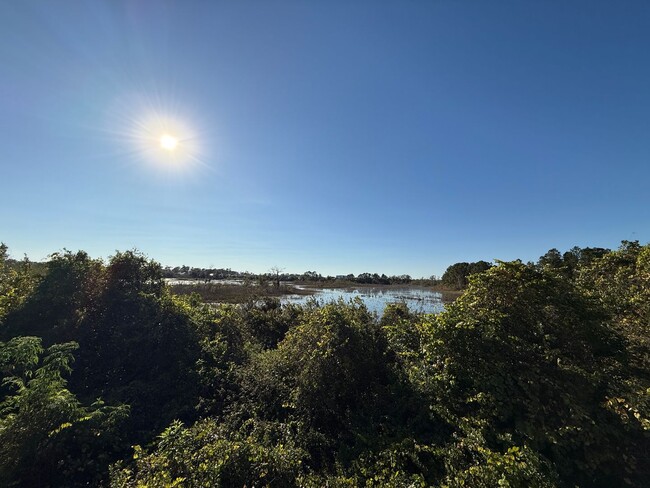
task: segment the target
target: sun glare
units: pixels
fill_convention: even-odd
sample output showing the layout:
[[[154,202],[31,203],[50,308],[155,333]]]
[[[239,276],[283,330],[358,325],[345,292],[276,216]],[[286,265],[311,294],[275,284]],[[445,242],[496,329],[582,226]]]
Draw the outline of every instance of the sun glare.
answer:
[[[124,145],[124,155],[136,163],[144,163],[149,169],[161,175],[176,179],[181,175],[187,176],[200,170],[209,170],[210,167],[205,160],[206,154],[206,142],[201,136],[206,133],[197,131],[197,126],[188,121],[198,122],[197,115],[180,109],[179,104],[174,98],[166,97],[152,89],[153,95],[127,94],[115,101],[115,105],[111,112],[111,133],[115,134]]]
[[[169,134],[165,134],[160,137],[159,143],[161,148],[167,151],[174,151],[177,147],[179,142],[177,138]]]

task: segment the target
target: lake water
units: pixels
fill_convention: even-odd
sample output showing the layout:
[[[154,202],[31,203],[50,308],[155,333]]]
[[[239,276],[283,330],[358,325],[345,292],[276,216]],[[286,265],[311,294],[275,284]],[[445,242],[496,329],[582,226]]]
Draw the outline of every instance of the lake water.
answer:
[[[386,305],[392,303],[405,303],[411,311],[422,313],[440,313],[444,308],[441,293],[419,288],[370,288],[362,287],[354,289],[318,289],[312,296],[296,295],[290,295],[283,298],[282,303],[290,303],[303,304],[311,299],[315,299],[322,303],[327,303],[341,298],[346,302],[359,297],[369,310],[381,315]]]

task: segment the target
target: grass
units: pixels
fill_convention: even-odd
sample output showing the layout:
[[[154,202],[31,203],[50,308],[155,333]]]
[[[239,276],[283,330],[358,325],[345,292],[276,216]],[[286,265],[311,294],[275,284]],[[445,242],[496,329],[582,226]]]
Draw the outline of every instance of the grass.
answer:
[[[445,303],[449,303],[453,302],[464,293],[464,290],[458,290],[447,288],[438,284],[437,286],[431,287],[430,289],[437,292],[441,293],[442,297],[442,301]]]
[[[236,284],[204,283],[199,282],[191,284],[180,284],[170,285],[172,292],[178,295],[187,295],[195,293],[199,295],[204,302],[211,303],[242,303],[266,297],[281,297],[287,295],[310,295],[314,293],[307,290],[299,289],[292,285],[281,283],[279,287],[266,284],[262,285],[256,284]]]
[[[188,295],[197,293],[205,303],[243,303],[269,297],[275,297],[279,298],[288,295],[314,295],[318,290],[327,289],[342,289],[346,290],[363,289],[392,289],[417,288],[441,293],[443,302],[448,303],[455,301],[463,292],[462,290],[454,290],[441,285],[429,286],[402,284],[385,285],[377,284],[364,284],[346,281],[322,282],[308,282],[300,283],[300,288],[291,283],[285,283],[281,282],[279,286],[266,282],[260,283],[249,282],[240,284],[196,281],[197,282],[170,285],[172,292],[178,295]]]
[[[454,301],[463,294],[464,290],[456,290],[440,284],[432,286],[428,286],[415,284],[371,284],[359,283],[348,281],[337,281],[327,282],[307,282],[303,285],[309,289],[313,289],[317,290],[324,289],[343,289],[347,290],[362,289],[393,289],[416,288],[441,293],[443,302],[449,303]]]

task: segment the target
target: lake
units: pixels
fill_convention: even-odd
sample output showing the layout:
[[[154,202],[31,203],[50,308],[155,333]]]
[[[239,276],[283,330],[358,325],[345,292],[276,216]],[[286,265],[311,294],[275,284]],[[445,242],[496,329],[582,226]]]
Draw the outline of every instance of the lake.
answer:
[[[308,287],[303,288],[316,292],[311,296],[300,295],[289,295],[282,298],[282,303],[304,304],[311,299],[315,299],[322,303],[327,303],[341,298],[346,302],[359,297],[369,310],[381,316],[386,305],[392,303],[405,303],[411,311],[422,313],[438,313],[444,310],[443,300],[441,293],[421,288],[403,287],[405,288],[364,287],[345,289],[312,289]]]

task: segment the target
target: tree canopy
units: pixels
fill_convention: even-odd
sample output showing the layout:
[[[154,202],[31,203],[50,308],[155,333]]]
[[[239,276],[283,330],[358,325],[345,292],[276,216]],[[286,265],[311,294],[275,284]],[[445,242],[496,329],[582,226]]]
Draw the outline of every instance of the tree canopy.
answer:
[[[469,282],[469,276],[485,271],[493,265],[485,261],[471,262],[473,263],[463,262],[455,263],[447,268],[441,279],[443,284],[457,290],[460,290],[466,288]]]
[[[565,253],[551,250],[537,262],[456,263],[446,277],[465,291],[439,315],[414,314],[403,304],[389,305],[380,319],[359,302],[285,306],[273,298],[241,304],[207,305],[196,296],[175,296],[164,282],[161,266],[135,251],[119,252],[105,262],[78,251],[54,254],[41,273],[32,273],[27,262],[10,261],[6,247],[0,248],[0,476],[5,486],[219,487],[244,486],[311,487],[505,486],[518,487],[642,487],[648,482],[650,442],[650,246],[624,241],[617,251],[575,248]]]

